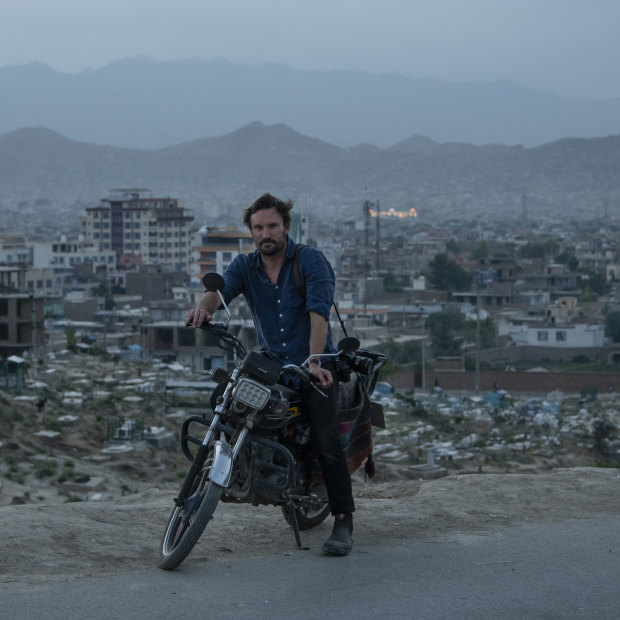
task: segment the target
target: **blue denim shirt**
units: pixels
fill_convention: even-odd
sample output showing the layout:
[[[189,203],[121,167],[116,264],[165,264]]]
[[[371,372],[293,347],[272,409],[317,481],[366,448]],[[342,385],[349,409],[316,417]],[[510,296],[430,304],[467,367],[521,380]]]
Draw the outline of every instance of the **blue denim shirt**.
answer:
[[[287,243],[286,256],[276,283],[272,283],[266,273],[258,250],[248,254],[242,254],[236,257],[224,274],[225,284],[223,295],[227,303],[242,293],[251,311],[257,331],[260,351],[281,362],[299,364],[308,358],[309,352],[310,318],[308,312],[313,311],[329,320],[335,287],[335,276],[329,263],[321,252],[309,246],[303,249],[299,257],[299,268],[306,285],[306,302],[297,292],[292,267],[296,243],[289,238]],[[336,352],[329,327],[324,353]]]

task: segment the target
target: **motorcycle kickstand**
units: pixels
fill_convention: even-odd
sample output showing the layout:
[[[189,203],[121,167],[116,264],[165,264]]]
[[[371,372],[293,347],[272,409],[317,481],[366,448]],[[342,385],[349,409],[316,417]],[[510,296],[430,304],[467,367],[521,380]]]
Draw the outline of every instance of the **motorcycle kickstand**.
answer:
[[[289,500],[286,505],[286,508],[291,518],[293,526],[297,547],[300,550],[309,550],[309,547],[303,547],[301,543],[300,531],[299,529],[298,522],[295,510],[295,505],[293,501]]]

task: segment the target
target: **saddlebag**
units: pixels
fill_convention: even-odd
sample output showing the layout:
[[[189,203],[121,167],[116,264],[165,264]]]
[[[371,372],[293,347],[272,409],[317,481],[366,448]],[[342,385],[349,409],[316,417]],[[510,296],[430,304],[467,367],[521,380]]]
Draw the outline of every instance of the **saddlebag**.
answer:
[[[356,372],[352,372],[350,381],[339,383],[339,436],[347,461],[350,473],[355,472],[362,464],[366,458],[371,459],[372,451],[372,429],[373,405],[365,394]]]

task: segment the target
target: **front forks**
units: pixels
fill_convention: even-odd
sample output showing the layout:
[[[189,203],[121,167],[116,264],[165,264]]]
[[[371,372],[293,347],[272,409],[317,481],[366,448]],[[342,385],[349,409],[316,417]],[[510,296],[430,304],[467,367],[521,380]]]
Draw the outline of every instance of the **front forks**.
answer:
[[[195,479],[204,465],[211,450],[213,450],[213,459],[208,476],[211,481],[225,488],[230,484],[234,463],[245,441],[253,422],[253,416],[248,416],[246,424],[239,433],[232,447],[226,439],[225,433],[220,428],[220,414],[216,413],[201,444],[192,460],[190,468],[178,495],[174,500],[175,505],[182,506],[190,493]],[[220,439],[213,441],[214,434],[219,428],[220,432]]]
[[[227,442],[223,432],[221,439],[215,441],[213,445],[214,449],[213,463],[209,475],[210,480],[216,484],[225,488],[229,486],[232,475],[234,464],[249,432],[249,428],[244,426],[236,440],[233,447]]]

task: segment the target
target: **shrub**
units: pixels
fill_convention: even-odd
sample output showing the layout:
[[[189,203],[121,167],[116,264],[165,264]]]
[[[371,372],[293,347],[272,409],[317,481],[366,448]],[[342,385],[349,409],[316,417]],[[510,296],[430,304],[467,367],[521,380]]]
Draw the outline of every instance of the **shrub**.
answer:
[[[54,460],[47,460],[37,464],[35,471],[37,478],[42,478],[49,477],[53,476],[56,472],[57,468],[57,462]]]
[[[583,354],[578,354],[580,355],[577,355],[572,358],[572,362],[577,363],[587,363],[590,361],[587,355]]]

